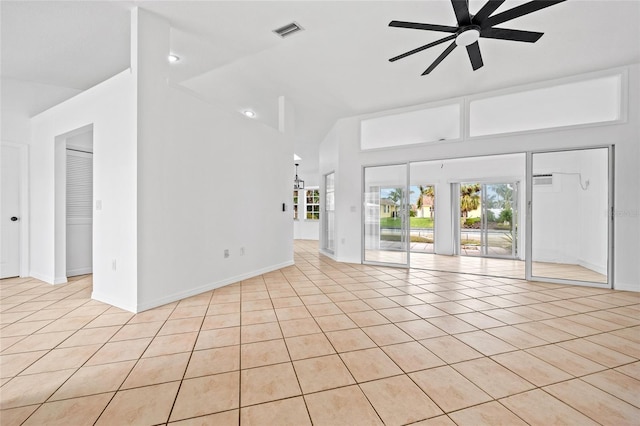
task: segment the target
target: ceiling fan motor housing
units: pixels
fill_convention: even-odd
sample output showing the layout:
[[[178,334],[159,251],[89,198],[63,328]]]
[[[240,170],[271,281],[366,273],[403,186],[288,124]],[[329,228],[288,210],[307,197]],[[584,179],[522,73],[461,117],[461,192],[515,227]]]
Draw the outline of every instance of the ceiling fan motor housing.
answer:
[[[474,43],[480,38],[481,27],[477,25],[471,25],[464,27],[459,31],[455,40],[456,45],[465,47]]]

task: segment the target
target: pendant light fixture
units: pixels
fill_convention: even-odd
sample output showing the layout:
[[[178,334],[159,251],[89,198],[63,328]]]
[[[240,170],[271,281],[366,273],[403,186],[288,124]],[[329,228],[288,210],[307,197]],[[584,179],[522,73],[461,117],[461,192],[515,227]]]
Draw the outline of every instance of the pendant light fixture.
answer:
[[[295,163],[296,170],[295,173],[294,185],[294,189],[304,189],[304,180],[299,179],[297,169],[299,165],[298,163]]]

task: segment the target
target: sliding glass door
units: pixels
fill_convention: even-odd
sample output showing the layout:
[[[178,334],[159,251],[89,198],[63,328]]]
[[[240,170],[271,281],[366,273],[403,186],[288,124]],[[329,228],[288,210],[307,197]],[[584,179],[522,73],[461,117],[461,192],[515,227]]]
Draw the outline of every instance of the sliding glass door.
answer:
[[[613,204],[611,180],[612,172],[612,148],[595,148],[579,150],[530,153],[528,159],[529,180],[527,189],[529,214],[527,223],[528,233],[527,279],[573,284],[584,284],[611,287],[612,253],[612,229],[613,223],[611,213]]]
[[[512,183],[495,183],[482,185],[482,214],[481,237],[481,252],[483,256],[516,258],[518,249],[517,228],[518,213],[517,209],[518,191],[517,181]]]
[[[496,257],[515,259],[518,255],[518,182],[487,183],[471,182],[465,182],[458,185],[460,194],[459,203],[460,217],[459,254],[469,256]]]
[[[409,197],[410,201],[409,223],[410,231],[410,251],[413,253],[435,253],[435,185],[426,184],[410,185]]]
[[[364,168],[363,211],[363,258],[365,263],[385,264],[408,267],[409,263],[409,221],[408,206],[409,200],[407,164],[397,165],[368,167]]]

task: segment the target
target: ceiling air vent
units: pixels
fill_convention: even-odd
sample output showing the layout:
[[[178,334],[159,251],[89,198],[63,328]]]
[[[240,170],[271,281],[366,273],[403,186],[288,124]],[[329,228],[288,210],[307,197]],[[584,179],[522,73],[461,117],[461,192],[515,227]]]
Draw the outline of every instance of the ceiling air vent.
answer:
[[[283,38],[287,37],[293,34],[302,30],[304,29],[298,24],[294,22],[291,23],[276,29],[272,31]]]
[[[552,185],[553,183],[553,174],[535,174],[537,175],[533,175],[533,185]]]

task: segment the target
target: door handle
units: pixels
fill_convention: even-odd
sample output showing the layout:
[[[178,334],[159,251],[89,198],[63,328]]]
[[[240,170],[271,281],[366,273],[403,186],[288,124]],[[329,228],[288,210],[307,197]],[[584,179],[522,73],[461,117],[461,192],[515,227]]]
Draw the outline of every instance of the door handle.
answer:
[[[13,216],[9,219],[14,222],[19,220],[18,217],[14,216]]]

